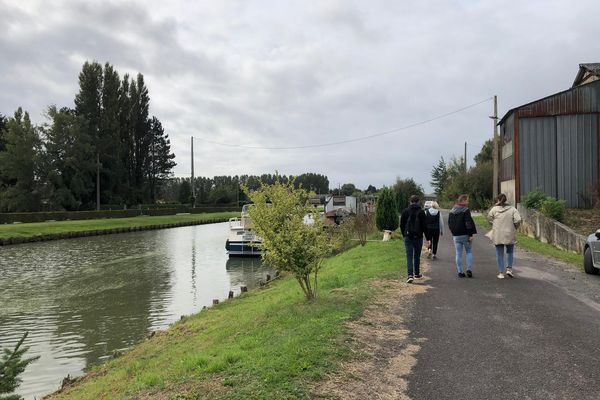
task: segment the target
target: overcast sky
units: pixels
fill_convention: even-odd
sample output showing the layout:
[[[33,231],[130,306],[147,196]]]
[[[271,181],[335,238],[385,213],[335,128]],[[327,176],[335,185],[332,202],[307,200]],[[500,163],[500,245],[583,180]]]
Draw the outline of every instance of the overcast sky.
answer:
[[[361,188],[390,184],[398,177],[413,177],[429,191],[430,170],[440,157],[460,156],[467,141],[469,162],[492,132],[492,101],[487,102],[448,117],[382,137],[343,145],[299,150],[260,150],[238,149],[206,143],[202,139],[233,144],[274,147],[312,145],[356,138],[411,125],[498,95],[500,117],[510,108],[569,88],[581,62],[600,62],[598,48],[600,4],[597,0],[563,1],[478,1],[474,0],[362,1],[322,0],[314,1],[60,1],[0,0],[0,113],[10,116],[19,105],[29,111],[34,121],[44,123],[43,111],[51,104],[71,107],[78,88],[77,77],[84,60],[110,62],[121,74],[142,72],[151,96],[151,113],[160,119],[171,138],[177,162],[176,176],[190,176],[189,141],[195,136],[195,171],[202,176],[272,173],[293,174],[316,172],[328,175],[332,187],[351,181]]]

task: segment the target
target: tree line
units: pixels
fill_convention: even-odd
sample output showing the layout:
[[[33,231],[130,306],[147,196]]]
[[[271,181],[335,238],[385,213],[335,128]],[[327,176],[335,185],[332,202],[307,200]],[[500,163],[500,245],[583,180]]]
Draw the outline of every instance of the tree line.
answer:
[[[305,173],[297,176],[273,174],[230,176],[195,177],[193,184],[194,188],[192,193],[191,178],[173,178],[166,181],[159,193],[161,200],[167,203],[199,204],[217,204],[246,203],[250,201],[244,191],[244,187],[251,191],[256,191],[263,185],[272,185],[278,182],[285,184],[293,181],[296,188],[301,187],[306,190],[318,194],[326,194],[329,190],[329,181],[327,176],[315,173]]]
[[[311,172],[298,175],[285,175],[273,174],[230,176],[194,177],[194,196],[192,196],[192,187],[190,178],[173,178],[165,181],[158,195],[163,202],[189,204],[195,201],[196,205],[211,204],[219,204],[246,203],[250,201],[243,188],[247,188],[251,192],[258,190],[263,185],[272,185],[278,182],[282,184],[293,183],[295,188],[301,188],[322,196],[330,194],[337,195],[357,196],[377,194],[377,189],[372,185],[368,185],[367,189],[361,190],[351,183],[347,183],[335,189],[330,189],[330,182],[326,175]]]
[[[460,194],[468,194],[470,197],[470,207],[474,209],[488,209],[493,203],[493,141],[489,140],[484,143],[480,152],[474,157],[475,165],[468,169],[465,166],[465,161],[463,157],[457,158],[454,157],[447,163],[442,156],[431,172],[431,184],[438,199],[443,202],[454,202]]]
[[[158,118],[149,115],[150,96],[141,72],[134,79],[126,73],[122,78],[110,63],[85,62],[79,75],[79,90],[74,99],[74,107],[59,107],[51,104],[45,111],[46,122],[37,126],[32,123],[28,113],[19,107],[10,118],[0,114],[0,212],[10,212],[50,210],[81,210],[94,209],[100,204],[112,204],[131,205],[154,202],[161,187],[172,174],[172,168],[176,165],[169,138]]]

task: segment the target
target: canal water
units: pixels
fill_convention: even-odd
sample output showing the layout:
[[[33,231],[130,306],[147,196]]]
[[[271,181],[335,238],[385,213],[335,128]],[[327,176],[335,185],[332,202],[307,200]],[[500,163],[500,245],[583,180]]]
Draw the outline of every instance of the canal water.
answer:
[[[42,356],[26,369],[18,393],[28,399],[38,398],[57,389],[66,375],[79,376],[89,368],[106,360],[116,351],[124,350],[144,340],[151,331],[164,329],[184,315],[192,314],[211,304],[213,299],[226,299],[230,290],[239,295],[240,286],[254,287],[272,271],[261,265],[260,259],[229,259],[223,247],[229,230],[227,223],[187,227],[0,247],[0,347],[14,346],[25,331],[30,331],[26,343],[30,348],[27,356]]]

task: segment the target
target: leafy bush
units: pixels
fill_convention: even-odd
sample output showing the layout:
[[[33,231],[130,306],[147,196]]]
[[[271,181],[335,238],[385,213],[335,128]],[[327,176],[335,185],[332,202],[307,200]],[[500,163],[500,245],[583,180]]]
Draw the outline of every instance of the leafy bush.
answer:
[[[304,190],[294,188],[292,182],[285,184],[278,181],[272,185],[264,185],[250,194],[248,187],[243,189],[255,205],[249,211],[256,232],[263,240],[263,258],[267,264],[277,269],[293,273],[308,300],[314,300],[317,295],[317,278],[319,270],[325,257],[331,253],[333,249],[325,231],[318,211],[308,204],[309,193]],[[313,224],[304,223],[305,215],[312,215]]]
[[[530,192],[529,192],[524,201],[526,207],[530,209],[534,209],[539,210],[542,204],[547,198],[546,194],[545,194],[538,189],[536,189]]]
[[[555,199],[551,197],[547,197],[547,198],[543,200],[539,208],[542,213],[546,216],[560,222],[564,221],[565,212],[566,210],[566,206],[564,201]]]
[[[393,231],[397,229],[399,224],[399,215],[395,199],[394,192],[388,187],[382,189],[377,200],[376,213],[376,224],[379,230],[388,230]]]

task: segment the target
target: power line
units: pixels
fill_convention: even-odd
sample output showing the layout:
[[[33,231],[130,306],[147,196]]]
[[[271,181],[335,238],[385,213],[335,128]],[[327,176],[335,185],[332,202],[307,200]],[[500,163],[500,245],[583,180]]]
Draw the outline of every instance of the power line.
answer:
[[[195,137],[199,140],[216,145],[229,147],[253,149],[272,150],[281,150],[302,149],[324,147],[355,142],[362,141],[382,136],[391,134],[435,121],[477,106],[481,104],[492,100],[494,98],[492,97],[486,99],[452,111],[424,120],[391,130],[386,131],[357,138],[319,144],[296,146],[288,146],[276,147],[258,146],[224,143],[198,137]]]

